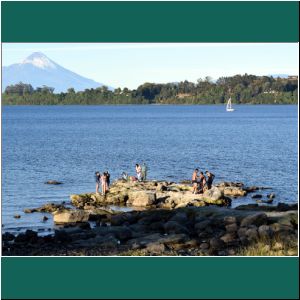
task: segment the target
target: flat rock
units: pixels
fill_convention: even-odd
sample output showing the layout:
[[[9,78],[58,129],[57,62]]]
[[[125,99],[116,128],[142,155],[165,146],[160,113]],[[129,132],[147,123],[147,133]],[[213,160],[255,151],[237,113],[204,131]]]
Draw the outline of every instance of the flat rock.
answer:
[[[53,219],[56,224],[76,223],[81,222],[87,222],[89,218],[89,213],[85,212],[87,211],[79,210],[67,210],[69,211],[65,211],[57,212],[53,213]]]

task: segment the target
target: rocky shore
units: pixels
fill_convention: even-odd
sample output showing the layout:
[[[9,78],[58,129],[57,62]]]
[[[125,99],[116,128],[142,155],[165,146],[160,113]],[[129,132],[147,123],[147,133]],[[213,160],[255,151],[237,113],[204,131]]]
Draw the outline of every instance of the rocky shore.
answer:
[[[51,212],[55,223],[60,226],[53,235],[39,236],[36,232],[29,230],[16,236],[10,233],[2,234],[3,248],[2,255],[189,255],[214,255],[218,256],[235,255],[297,255],[298,248],[298,206],[280,203],[276,206],[256,204],[243,205],[233,209],[229,208],[232,198],[243,196],[248,193],[256,193],[264,188],[254,187],[246,187],[241,183],[224,183],[217,185],[203,194],[193,195],[189,184],[178,184],[170,182],[162,182],[152,181],[140,183],[118,180],[111,186],[110,191],[106,196],[93,193],[89,193],[78,195],[71,195],[71,202],[75,208],[67,208],[62,204],[47,204],[40,208],[24,209],[25,213],[44,212]],[[108,205],[115,205],[129,207],[133,210],[128,212],[113,211]],[[265,201],[273,199],[275,195],[268,195]]]

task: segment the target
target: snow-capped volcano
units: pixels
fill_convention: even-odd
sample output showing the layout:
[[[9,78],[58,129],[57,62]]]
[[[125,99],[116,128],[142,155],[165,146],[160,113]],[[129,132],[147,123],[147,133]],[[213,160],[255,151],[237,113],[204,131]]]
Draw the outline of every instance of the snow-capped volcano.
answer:
[[[53,61],[44,54],[40,52],[34,52],[20,63],[2,67],[2,91],[4,91],[7,86],[21,82],[32,85],[35,88],[45,85],[54,88],[54,93],[66,92],[68,88],[73,88],[77,91],[82,91],[86,89],[102,87],[103,84],[79,75],[61,66]]]
[[[55,63],[47,57],[47,56],[40,52],[35,52],[29,56],[24,60],[23,60],[22,64],[31,64],[39,68],[45,69],[48,68],[56,68],[56,63]]]

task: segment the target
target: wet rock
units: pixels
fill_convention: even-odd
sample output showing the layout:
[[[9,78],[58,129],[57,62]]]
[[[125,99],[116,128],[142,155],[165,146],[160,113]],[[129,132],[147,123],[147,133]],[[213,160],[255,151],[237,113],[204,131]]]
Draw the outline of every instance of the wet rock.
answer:
[[[79,222],[79,227],[80,229],[87,230],[91,229],[90,223],[86,222],[81,222],[80,224]]]
[[[33,209],[26,208],[22,211],[24,211],[24,213],[30,213],[37,212],[37,210],[33,208]]]
[[[21,215],[17,214],[15,215],[14,216],[15,219],[20,219],[21,217]]]
[[[47,216],[43,216],[42,221],[45,222],[49,219]]]
[[[116,238],[113,236],[108,236],[104,238],[103,239],[99,245],[101,248],[108,249],[113,249],[119,246],[120,245],[120,241]]]
[[[199,233],[206,230],[210,227],[211,221],[209,220],[206,220],[199,222],[194,225],[194,228],[197,233]]]
[[[70,210],[66,211],[58,212],[53,213],[53,218],[55,223],[58,224],[74,223],[81,222],[87,222],[89,218],[89,213],[85,212],[87,211],[79,210]]]
[[[256,191],[259,190],[259,187],[255,186],[251,186],[246,188],[247,193],[251,193]]]
[[[245,205],[240,205],[236,207],[235,206],[235,210],[255,210],[259,209],[259,208],[258,204],[247,204]]]
[[[244,218],[241,223],[241,227],[246,227],[250,225],[254,225],[259,226],[265,224],[267,221],[267,215],[264,213],[254,213],[256,214],[252,214]]]
[[[69,234],[64,230],[55,230],[55,234],[54,237],[55,241],[60,242],[71,242],[72,240],[71,235]]]
[[[188,232],[187,228],[178,223],[174,221],[169,221],[164,225],[164,229],[166,233],[184,233],[188,234]]]
[[[189,222],[189,220],[186,213],[184,212],[179,212],[175,214],[170,220],[170,221],[174,221],[179,223],[180,224],[185,224]]]
[[[11,241],[15,239],[15,236],[12,234],[8,232],[4,232],[6,233],[2,234],[2,240],[5,241]]]
[[[15,243],[35,243],[38,239],[38,237],[37,232],[30,230],[26,230],[26,232],[25,233],[21,233],[16,237],[15,238]]]
[[[45,184],[58,185],[62,184],[63,183],[55,180],[49,180],[45,182]]]
[[[260,194],[255,194],[250,198],[254,199],[258,199],[262,198],[262,195]]]
[[[283,211],[281,212],[286,211],[290,210],[290,206],[288,204],[284,203],[280,203],[282,202],[278,203],[277,207],[277,211]]]
[[[263,200],[260,199],[256,200],[256,203],[264,203],[269,204],[273,203],[273,199]]]

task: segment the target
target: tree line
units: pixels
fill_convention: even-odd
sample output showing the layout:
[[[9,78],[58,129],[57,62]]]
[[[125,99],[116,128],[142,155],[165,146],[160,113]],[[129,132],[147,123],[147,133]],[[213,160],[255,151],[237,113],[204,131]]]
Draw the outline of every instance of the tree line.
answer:
[[[7,105],[87,105],[112,104],[225,104],[230,96],[233,103],[240,104],[296,104],[298,97],[298,79],[295,75],[287,78],[275,78],[271,76],[258,76],[245,74],[228,77],[221,77],[214,82],[211,77],[199,78],[196,83],[185,80],[185,81],[164,84],[150,83],[145,83],[141,85],[136,89],[131,90],[127,88],[117,88],[111,91],[107,86],[75,92],[74,88],[69,88],[67,92],[55,93],[54,88],[45,86],[34,89],[30,84],[20,83],[8,86],[2,95],[2,104]]]

